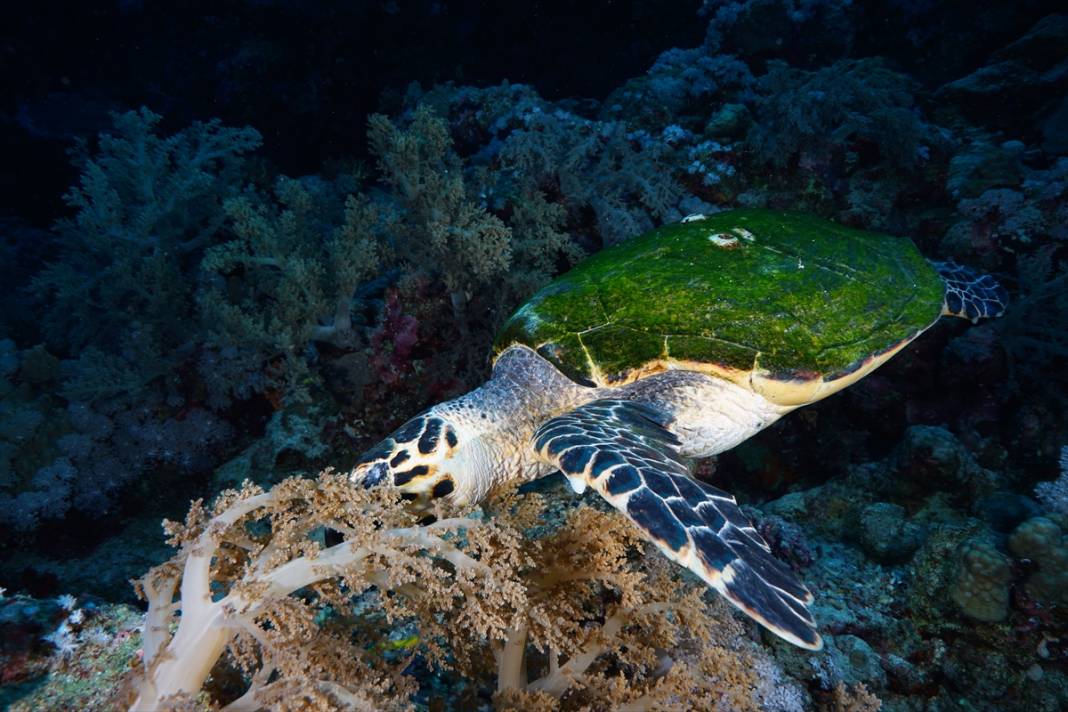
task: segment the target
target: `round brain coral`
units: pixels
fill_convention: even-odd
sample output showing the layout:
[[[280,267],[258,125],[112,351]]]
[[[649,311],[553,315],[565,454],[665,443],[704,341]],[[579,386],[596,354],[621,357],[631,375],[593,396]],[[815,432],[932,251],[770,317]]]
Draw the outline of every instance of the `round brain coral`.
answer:
[[[984,539],[976,538],[964,542],[958,550],[958,574],[951,590],[951,596],[965,615],[976,620],[987,622],[1000,622],[1007,616],[1011,577],[1011,561],[995,548],[994,544]]]
[[[1068,521],[1068,517],[1055,514],[1031,518],[1019,525],[1009,538],[1009,550],[1018,558],[1031,560],[1039,567],[1030,577],[1025,585],[1028,593],[1041,602],[1054,605],[1068,605]]]

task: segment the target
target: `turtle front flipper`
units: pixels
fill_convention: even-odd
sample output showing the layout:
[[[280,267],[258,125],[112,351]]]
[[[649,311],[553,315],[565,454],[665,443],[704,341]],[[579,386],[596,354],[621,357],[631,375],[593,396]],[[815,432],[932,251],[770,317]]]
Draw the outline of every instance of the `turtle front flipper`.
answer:
[[[594,401],[546,422],[534,435],[533,446],[542,460],[562,470],[578,493],[591,486],[617,509],[626,515],[672,560],[690,569],[737,607],[780,637],[803,648],[818,650],[823,644],[807,606],[813,597],[789,569],[771,555],[770,549],[752,526],[729,493],[693,480],[678,451],[679,441],[666,427],[671,421],[661,410],[641,402],[604,399]]]
[[[930,261],[945,282],[945,299],[942,315],[955,316],[968,319],[974,323],[980,319],[998,317],[1003,314],[1008,302],[1007,291],[990,275],[980,275],[971,269],[952,262],[944,262]]]

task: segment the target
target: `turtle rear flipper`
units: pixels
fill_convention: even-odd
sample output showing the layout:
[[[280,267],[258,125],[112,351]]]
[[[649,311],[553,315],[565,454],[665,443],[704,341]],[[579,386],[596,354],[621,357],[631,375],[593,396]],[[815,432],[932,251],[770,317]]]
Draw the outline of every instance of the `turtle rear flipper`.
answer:
[[[970,269],[952,262],[943,262],[931,261],[932,265],[936,268],[945,283],[945,300],[943,308],[943,315],[955,316],[968,319],[974,323],[981,318],[999,317],[1004,313],[1008,300],[1006,291],[991,275],[981,275]]]
[[[671,421],[656,407],[635,401],[604,399],[594,401],[546,422],[534,435],[533,446],[542,460],[562,470],[578,493],[590,485],[607,501],[630,518],[657,547],[672,560],[690,569],[745,613],[782,638],[807,649],[818,650],[823,644],[807,606],[813,597],[789,569],[771,555],[770,549],[752,526],[729,493],[693,480],[678,451],[679,441],[665,426]]]

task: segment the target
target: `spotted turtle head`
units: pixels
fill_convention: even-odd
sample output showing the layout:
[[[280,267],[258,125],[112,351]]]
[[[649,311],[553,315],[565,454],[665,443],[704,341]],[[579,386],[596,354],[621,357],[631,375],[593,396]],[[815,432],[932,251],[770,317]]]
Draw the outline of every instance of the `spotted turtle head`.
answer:
[[[401,496],[418,507],[426,507],[431,500],[446,497],[455,500],[454,493],[464,466],[459,431],[455,426],[430,410],[414,417],[364,454],[350,476],[351,481],[366,486],[391,485],[401,490]]]

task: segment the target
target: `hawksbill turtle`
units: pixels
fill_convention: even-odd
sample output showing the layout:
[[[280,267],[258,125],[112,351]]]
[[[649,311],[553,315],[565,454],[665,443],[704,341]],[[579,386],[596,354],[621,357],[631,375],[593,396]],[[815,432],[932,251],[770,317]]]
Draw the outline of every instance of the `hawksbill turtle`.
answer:
[[[477,503],[496,485],[511,479],[529,480],[560,470],[579,494],[590,487],[633,522],[670,559],[687,568],[770,631],[803,648],[817,650],[823,645],[808,607],[814,598],[792,571],[775,557],[729,493],[691,477],[693,461],[731,449],[797,408],[826,397],[856,382],[889,360],[945,314],[975,320],[1002,314],[1006,292],[991,278],[953,264],[927,261],[909,239],[857,230],[803,214],[744,209],[690,217],[592,255],[539,291],[506,322],[495,339],[492,377],[479,388],[418,414],[365,454],[350,475],[353,482],[392,485],[418,509],[441,497],[461,505]]]

